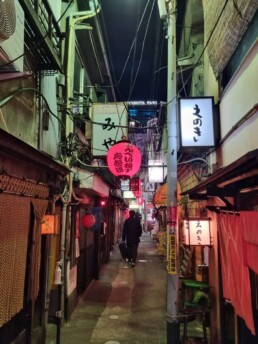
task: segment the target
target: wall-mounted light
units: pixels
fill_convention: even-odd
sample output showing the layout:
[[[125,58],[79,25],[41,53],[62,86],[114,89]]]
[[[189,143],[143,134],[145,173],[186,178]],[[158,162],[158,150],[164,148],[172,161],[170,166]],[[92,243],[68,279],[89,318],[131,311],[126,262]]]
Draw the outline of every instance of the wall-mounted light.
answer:
[[[41,234],[58,234],[59,230],[59,216],[56,214],[52,215],[48,214],[46,215],[44,215],[41,224]]]
[[[104,200],[100,200],[100,206],[103,207],[106,205],[106,201]]]

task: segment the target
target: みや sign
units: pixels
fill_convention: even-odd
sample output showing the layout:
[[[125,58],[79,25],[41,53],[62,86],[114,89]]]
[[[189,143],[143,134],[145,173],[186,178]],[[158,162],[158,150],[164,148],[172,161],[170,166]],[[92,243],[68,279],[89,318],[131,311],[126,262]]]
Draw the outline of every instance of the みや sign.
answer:
[[[127,141],[120,141],[112,146],[109,150],[107,156],[107,161],[108,167],[112,174],[120,178],[125,179],[130,178],[136,174],[139,171],[141,163],[141,154],[138,148],[134,145]]]

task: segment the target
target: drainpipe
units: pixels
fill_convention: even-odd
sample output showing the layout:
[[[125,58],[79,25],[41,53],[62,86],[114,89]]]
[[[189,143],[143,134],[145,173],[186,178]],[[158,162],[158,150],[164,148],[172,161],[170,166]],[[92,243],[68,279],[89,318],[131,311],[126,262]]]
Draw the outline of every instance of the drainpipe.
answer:
[[[77,26],[83,21],[90,18],[95,16],[100,10],[99,5],[96,9],[92,9],[95,7],[93,1],[91,0],[89,2],[91,10],[89,11],[75,12],[70,15],[68,21],[69,29],[68,27],[69,32],[67,50],[66,78],[66,106],[69,111],[69,98],[73,98],[73,79],[74,71],[75,49],[75,31]],[[64,310],[65,291],[66,281],[66,267],[65,254],[66,234],[66,230],[67,208],[71,198],[72,190],[72,171],[69,176],[69,180],[67,181],[68,189],[65,190],[65,197],[61,197],[63,205],[62,210],[62,226],[61,231],[60,254],[60,265],[62,268],[62,282],[59,288],[59,303],[60,309],[57,315],[60,318],[58,322],[57,335],[57,344],[59,344],[60,340],[60,330],[62,314],[62,310]],[[72,126],[72,121],[66,121],[65,133],[65,137],[67,137],[73,129]],[[66,158],[64,162],[69,167],[69,159]],[[91,29],[91,26],[86,26],[85,29]]]
[[[90,18],[95,16],[100,10],[99,5],[94,11],[94,4],[92,0],[89,1],[91,10],[89,11],[75,12],[70,15],[68,21],[69,29],[68,27],[69,32],[67,50],[66,78],[66,106],[69,110],[69,98],[73,98],[73,79],[74,71],[75,49],[75,31],[77,26],[83,21]],[[61,197],[63,205],[62,210],[62,226],[61,231],[60,254],[60,265],[62,268],[62,283],[60,288],[61,308],[58,314],[61,318],[61,310],[64,310],[65,291],[66,279],[66,267],[65,254],[66,232],[66,228],[67,208],[71,198],[72,190],[72,171],[69,176],[69,180],[67,181],[68,189],[65,193],[65,197]],[[65,133],[65,137],[67,137],[73,129],[72,126],[72,121],[66,121]],[[69,159],[66,158],[64,162],[69,167]],[[58,334],[57,343],[60,339],[60,336]],[[90,25],[85,27],[86,28],[91,29]],[[58,333],[60,330],[58,328]]]
[[[59,305],[61,306],[60,309],[60,313],[56,315],[59,318],[64,318],[61,314],[61,310],[64,310],[65,290],[66,279],[65,277],[66,275],[65,270],[66,272],[65,259],[65,250],[66,232],[66,228],[67,208],[67,202],[63,202],[62,211],[62,215],[61,213],[62,219],[61,237],[60,244],[60,265],[62,269],[62,279],[61,277],[62,282],[60,296],[59,294],[60,300]]]
[[[67,225],[66,227],[67,209],[68,205],[71,199],[72,192],[72,188],[73,172],[69,172],[69,179],[67,182],[68,189],[66,188],[64,192],[61,196],[62,206],[62,215],[61,213],[62,221],[61,231],[60,246],[60,256],[58,264],[61,269],[61,280],[58,284],[58,309],[56,314],[57,320],[57,329],[56,344],[60,344],[60,331],[62,323],[64,311],[65,289],[67,279],[66,278],[66,266],[65,255],[66,233]]]
[[[73,97],[73,79],[74,71],[75,49],[75,31],[77,26],[83,21],[93,17],[97,15],[101,8],[97,6],[95,11],[95,6],[93,1],[89,1],[91,9],[90,11],[75,12],[70,14],[68,23],[69,25],[69,31],[67,51],[67,55],[66,78],[66,103],[67,108],[68,110],[70,105],[68,99]],[[70,129],[70,125],[67,125],[65,135],[67,138],[71,131]],[[85,29],[91,29],[91,26],[85,26]]]
[[[177,99],[176,56],[176,10],[177,0],[170,0],[168,4],[169,13],[168,20],[168,58],[167,81],[167,126],[168,130],[167,167],[167,218],[169,219],[167,227],[167,244],[168,248],[167,253],[167,261],[168,265],[167,270],[167,343],[180,344],[180,338],[179,305],[179,268],[178,264],[179,258],[177,216],[177,201],[176,197],[177,183]]]
[[[107,74],[109,81],[111,89],[113,100],[115,102],[117,101],[115,92],[112,78],[109,65],[108,60],[107,52],[106,51],[105,46],[100,28],[98,18],[95,18],[95,20],[97,31],[98,36],[100,43],[102,54],[104,59],[105,65],[107,72]]]

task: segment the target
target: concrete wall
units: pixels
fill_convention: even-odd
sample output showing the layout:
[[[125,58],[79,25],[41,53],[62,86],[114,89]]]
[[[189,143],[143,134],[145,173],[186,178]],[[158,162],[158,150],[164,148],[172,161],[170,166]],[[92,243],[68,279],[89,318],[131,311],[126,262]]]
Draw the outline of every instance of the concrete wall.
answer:
[[[222,164],[227,165],[249,151],[257,148],[258,146],[257,134],[258,130],[258,113],[257,108],[254,113],[248,120],[244,120],[244,116],[250,112],[253,107],[257,106],[258,102],[257,91],[258,50],[258,41],[248,55],[241,67],[238,71],[230,84],[222,96],[220,105],[221,133],[222,139],[238,121],[243,120],[243,122],[222,145]]]
[[[2,100],[9,96],[12,97],[1,109],[0,120],[0,127],[4,130],[33,147],[37,149],[39,119],[36,101],[36,92],[27,89],[35,89],[35,82],[32,77],[22,80],[15,80],[1,83],[0,92],[0,99]],[[22,92],[16,93],[22,88]]]

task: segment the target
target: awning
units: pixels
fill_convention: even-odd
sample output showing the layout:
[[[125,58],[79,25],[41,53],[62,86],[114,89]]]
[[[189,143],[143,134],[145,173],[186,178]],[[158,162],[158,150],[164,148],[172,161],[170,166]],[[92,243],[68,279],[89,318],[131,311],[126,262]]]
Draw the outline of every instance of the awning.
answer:
[[[38,167],[48,171],[49,172],[49,176],[54,173],[55,174],[64,177],[68,174],[70,170],[67,166],[60,162],[55,161],[52,157],[45,153],[40,151],[14,136],[1,129],[0,130],[0,150],[1,156],[9,156],[16,160],[17,160],[16,164],[26,163],[32,167],[38,166]]]
[[[108,197],[110,188],[109,187],[98,175],[93,172],[90,172],[86,170],[78,169],[77,167],[76,171],[78,175],[78,179],[80,182],[80,184],[79,188],[81,189],[85,189],[89,195],[96,195],[102,197]]]
[[[4,72],[0,73],[0,82],[4,82],[13,80],[22,79],[28,78],[33,76],[33,73],[31,72]]]
[[[162,185],[156,190],[153,200],[153,203],[158,207],[162,206],[166,206],[167,204],[167,183],[166,183]]]
[[[156,207],[167,206],[167,183],[165,183],[159,187],[156,191],[153,198],[153,203]],[[181,183],[177,182],[177,200],[179,200],[181,196],[181,189],[180,184]]]
[[[258,149],[256,149],[247,153],[229,165],[217,170],[214,174],[193,188],[181,193],[181,195],[189,195],[189,199],[204,200],[210,197],[219,197],[226,205],[226,210],[235,210],[235,207],[225,197],[232,197],[234,198],[240,194],[254,192],[252,191],[258,190],[258,182],[257,178],[258,174]]]

